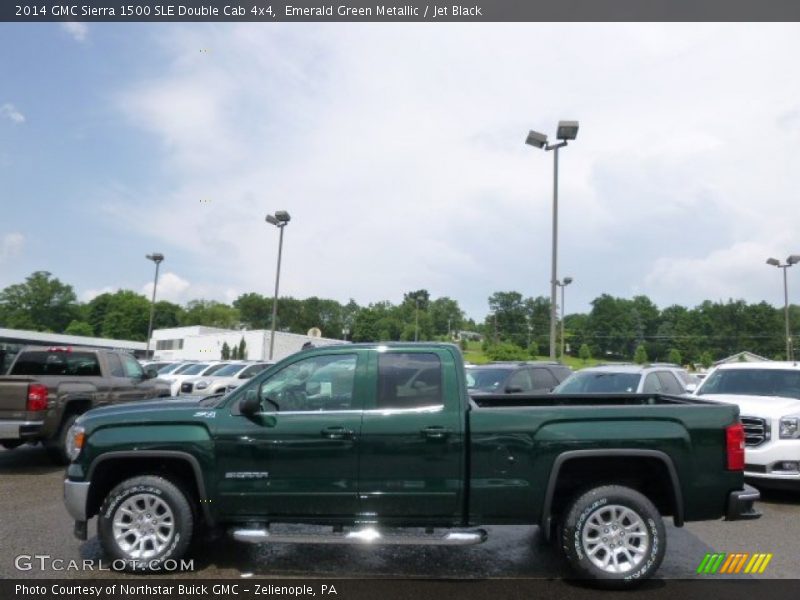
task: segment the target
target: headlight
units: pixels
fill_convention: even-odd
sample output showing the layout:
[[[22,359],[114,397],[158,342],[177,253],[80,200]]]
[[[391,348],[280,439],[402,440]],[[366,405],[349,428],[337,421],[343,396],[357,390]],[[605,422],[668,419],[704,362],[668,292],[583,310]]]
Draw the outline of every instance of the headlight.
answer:
[[[800,418],[796,417],[785,417],[780,419],[779,437],[783,439],[787,438],[792,439],[800,438]]]
[[[85,430],[81,425],[75,424],[67,431],[66,444],[66,453],[70,460],[73,461],[79,456],[85,441]]]
[[[208,382],[204,381],[200,381],[195,384],[195,388],[198,389],[205,389],[207,386],[208,388]]]

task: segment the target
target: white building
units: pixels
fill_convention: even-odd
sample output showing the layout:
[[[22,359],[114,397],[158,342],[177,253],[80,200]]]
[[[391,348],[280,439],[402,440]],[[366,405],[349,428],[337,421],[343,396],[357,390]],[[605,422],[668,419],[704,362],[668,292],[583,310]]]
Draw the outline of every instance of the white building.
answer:
[[[269,356],[270,330],[232,330],[201,326],[184,327],[153,330],[150,347],[154,350],[154,358],[158,360],[221,360],[223,344],[227,343],[229,348],[238,347],[244,338],[246,349],[246,360],[267,360]],[[316,346],[344,343],[341,340],[281,332],[276,332],[273,357],[276,361],[301,350],[303,345],[310,341]]]

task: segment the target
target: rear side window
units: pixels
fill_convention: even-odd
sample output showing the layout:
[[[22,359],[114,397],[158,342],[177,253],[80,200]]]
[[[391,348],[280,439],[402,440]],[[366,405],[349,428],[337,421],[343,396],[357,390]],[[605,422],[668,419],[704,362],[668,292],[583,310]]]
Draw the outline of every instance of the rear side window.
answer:
[[[125,373],[122,366],[121,362],[118,356],[114,354],[107,354],[107,360],[110,372],[111,375],[115,377],[125,377]]]
[[[653,372],[646,376],[642,392],[645,393],[662,393],[664,390],[661,381],[658,377],[657,373]]]
[[[51,375],[74,376],[100,376],[101,373],[96,354],[91,352],[39,351],[21,352],[9,375],[47,376]]]
[[[123,364],[123,368],[125,372],[125,376],[131,378],[143,378],[143,370],[137,361],[132,356],[126,355],[120,355],[120,358]]]
[[[437,406],[443,405],[441,362],[438,356],[432,353],[392,353],[379,353],[378,366],[378,389],[377,408],[382,409],[402,409]]]
[[[549,390],[555,387],[559,383],[547,368],[536,368],[531,370],[531,374],[533,382],[533,389],[547,389]]]
[[[683,394],[685,390],[676,377],[672,372],[659,372],[658,376],[662,384],[665,393],[678,395]]]

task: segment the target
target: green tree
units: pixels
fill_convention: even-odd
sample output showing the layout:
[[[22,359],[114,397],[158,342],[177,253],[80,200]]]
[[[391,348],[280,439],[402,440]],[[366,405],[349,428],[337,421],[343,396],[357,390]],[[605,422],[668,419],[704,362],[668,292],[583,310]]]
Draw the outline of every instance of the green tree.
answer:
[[[92,326],[88,323],[84,321],[72,320],[63,333],[70,335],[83,336],[87,336],[89,337],[95,335]]]
[[[256,293],[247,293],[239,296],[233,303],[233,307],[239,311],[241,322],[251,329],[271,329],[272,298],[268,298]]]
[[[643,364],[647,362],[648,358],[645,346],[641,344],[636,347],[634,355],[634,362],[637,364]]]
[[[42,331],[63,332],[68,325],[79,316],[79,310],[72,286],[63,283],[46,271],[37,271],[28,276],[24,283],[10,285],[0,292],[0,322],[4,327]]]
[[[713,357],[710,352],[706,350],[700,354],[700,362],[704,368],[709,369],[713,363]]]
[[[237,358],[241,360],[247,360],[247,349],[245,340],[242,335],[238,348],[238,354]]]
[[[105,312],[101,326],[100,335],[107,338],[146,341],[150,310],[150,302],[143,296],[129,290],[121,290],[112,294],[108,294],[108,298],[104,300]]]
[[[579,358],[583,361],[584,365],[591,357],[591,351],[589,345],[585,343],[580,346],[579,353]]]
[[[672,348],[669,352],[668,357],[668,362],[680,365],[682,364],[682,357],[680,352],[676,348]]]
[[[186,326],[199,325],[229,329],[236,328],[240,322],[240,315],[237,309],[220,302],[203,300],[192,300],[187,304],[183,319],[182,325]]]
[[[527,311],[522,295],[517,292],[511,292],[495,292],[489,299],[489,306],[491,313],[486,320],[486,324],[493,333],[492,338],[497,337],[498,341],[509,342],[519,347],[527,346],[528,326]]]
[[[462,329],[464,314],[460,308],[458,302],[448,297],[442,297],[436,299],[430,303],[430,318],[432,331],[434,335],[443,335],[452,334]]]
[[[539,347],[536,341],[532,340],[528,347],[528,352],[530,356],[534,359],[538,358],[539,352]]]
[[[221,359],[224,360],[229,360],[231,355],[231,349],[227,342],[225,341],[222,346],[221,353]]]

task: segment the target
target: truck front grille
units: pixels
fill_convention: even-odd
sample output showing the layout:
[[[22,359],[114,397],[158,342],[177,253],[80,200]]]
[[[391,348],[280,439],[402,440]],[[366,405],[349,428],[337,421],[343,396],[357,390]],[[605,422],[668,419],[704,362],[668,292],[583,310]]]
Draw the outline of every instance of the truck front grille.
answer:
[[[756,447],[764,443],[770,439],[770,431],[769,426],[766,420],[761,418],[756,417],[742,416],[740,418],[744,427],[745,437],[745,445],[748,447]]]
[[[181,386],[181,393],[187,394],[191,394],[191,393],[193,389],[193,384],[191,383],[183,383]]]

